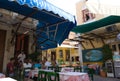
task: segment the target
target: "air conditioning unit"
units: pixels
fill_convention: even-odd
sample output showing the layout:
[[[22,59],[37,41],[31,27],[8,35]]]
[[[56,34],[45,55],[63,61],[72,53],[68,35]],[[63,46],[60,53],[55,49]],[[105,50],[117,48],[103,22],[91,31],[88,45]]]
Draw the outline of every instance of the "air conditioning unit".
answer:
[[[106,31],[109,32],[115,31],[116,29],[116,25],[111,25],[107,27],[106,26]]]

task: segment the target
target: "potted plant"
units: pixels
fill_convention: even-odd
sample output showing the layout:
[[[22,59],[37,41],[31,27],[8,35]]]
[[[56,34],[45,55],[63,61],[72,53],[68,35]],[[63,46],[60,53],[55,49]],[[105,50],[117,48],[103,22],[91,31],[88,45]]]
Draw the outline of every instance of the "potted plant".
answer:
[[[106,77],[107,75],[107,68],[105,66],[105,62],[112,59],[112,50],[108,44],[104,44],[106,45],[103,45],[102,49],[103,57],[102,61],[103,63],[102,68],[100,72],[100,74],[102,77]]]

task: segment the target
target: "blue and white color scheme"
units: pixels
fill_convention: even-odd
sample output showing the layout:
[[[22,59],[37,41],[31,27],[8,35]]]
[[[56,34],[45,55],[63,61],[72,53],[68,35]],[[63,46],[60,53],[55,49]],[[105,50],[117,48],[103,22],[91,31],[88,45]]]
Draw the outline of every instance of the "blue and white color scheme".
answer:
[[[62,43],[64,40],[65,39],[67,38],[69,33],[72,29],[72,28],[76,26],[76,22],[74,16],[51,4],[45,0],[0,0],[0,8],[6,9],[20,14],[26,16],[28,16],[39,21],[39,22],[36,29],[37,41],[37,49],[41,49],[43,50],[51,48],[57,47],[57,45]]]

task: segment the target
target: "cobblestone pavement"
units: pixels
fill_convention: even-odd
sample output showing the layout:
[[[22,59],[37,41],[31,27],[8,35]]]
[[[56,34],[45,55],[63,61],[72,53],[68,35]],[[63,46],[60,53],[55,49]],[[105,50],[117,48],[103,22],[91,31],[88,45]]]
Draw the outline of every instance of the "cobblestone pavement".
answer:
[[[102,77],[97,75],[94,75],[94,81],[120,81],[120,79],[107,77],[106,79],[106,77]]]

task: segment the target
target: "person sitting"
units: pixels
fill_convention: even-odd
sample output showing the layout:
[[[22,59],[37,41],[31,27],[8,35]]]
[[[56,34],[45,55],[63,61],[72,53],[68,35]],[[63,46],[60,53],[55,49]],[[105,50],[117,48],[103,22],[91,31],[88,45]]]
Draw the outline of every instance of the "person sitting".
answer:
[[[30,70],[32,69],[32,65],[33,64],[29,63],[28,59],[25,59],[25,62],[23,64],[24,73],[25,77],[28,77],[29,75]]]
[[[14,77],[14,58],[10,58],[10,61],[7,65],[7,73],[9,77]]]
[[[50,65],[51,67],[51,63],[50,60],[47,60],[46,58],[45,66],[47,70]]]
[[[40,69],[41,67],[41,63],[40,65],[39,61],[36,60],[33,66],[33,68]]]

